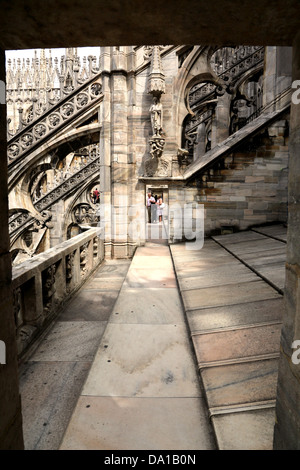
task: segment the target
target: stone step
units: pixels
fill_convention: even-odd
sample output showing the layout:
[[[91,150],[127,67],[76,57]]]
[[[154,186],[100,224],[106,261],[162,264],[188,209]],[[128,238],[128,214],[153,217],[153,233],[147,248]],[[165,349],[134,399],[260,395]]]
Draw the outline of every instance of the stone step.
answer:
[[[219,236],[205,241],[202,250],[186,253],[187,259],[185,263],[185,248],[183,244],[170,247],[192,341],[218,447],[221,450],[271,450],[273,446],[273,431],[275,420],[275,403],[281,330],[283,310],[283,300],[280,291],[285,269],[285,243],[270,237],[276,233],[284,240],[284,230],[269,229],[270,236],[252,231]]]

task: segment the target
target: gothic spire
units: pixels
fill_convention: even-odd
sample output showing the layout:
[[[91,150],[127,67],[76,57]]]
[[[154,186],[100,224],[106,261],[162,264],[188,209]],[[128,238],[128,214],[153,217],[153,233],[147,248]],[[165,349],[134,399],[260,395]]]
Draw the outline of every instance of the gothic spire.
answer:
[[[160,97],[162,93],[165,93],[165,76],[163,72],[161,59],[160,52],[160,46],[153,46],[152,53],[150,71],[148,82],[148,93],[149,93],[158,98]]]

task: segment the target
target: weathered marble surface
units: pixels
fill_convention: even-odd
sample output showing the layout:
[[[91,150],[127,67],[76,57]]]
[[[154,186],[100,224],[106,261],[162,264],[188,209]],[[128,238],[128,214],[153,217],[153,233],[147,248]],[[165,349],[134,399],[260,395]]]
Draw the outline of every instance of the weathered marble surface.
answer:
[[[61,445],[59,449],[166,449],[213,449],[215,445],[211,427],[207,417],[207,412],[188,335],[180,298],[176,286],[176,278],[171,262],[169,248],[152,242],[137,250],[109,320],[90,371]]]
[[[112,291],[109,281],[118,280],[119,284],[124,281],[125,276],[131,261],[104,261],[90,279],[77,293],[60,313],[58,320],[48,332],[31,355],[20,368],[20,390],[22,402],[25,448],[29,450],[56,450],[59,446],[91,366],[99,344],[120,289],[116,287]]]
[[[206,240],[201,251],[187,253],[183,244],[173,245],[171,250],[180,290],[184,305],[212,422],[216,436],[218,448],[226,450],[259,450],[272,449],[275,418],[275,406],[280,338],[284,305],[280,289],[283,285],[285,272],[285,227],[270,226],[266,229],[257,227],[257,230],[214,237],[214,240]]]

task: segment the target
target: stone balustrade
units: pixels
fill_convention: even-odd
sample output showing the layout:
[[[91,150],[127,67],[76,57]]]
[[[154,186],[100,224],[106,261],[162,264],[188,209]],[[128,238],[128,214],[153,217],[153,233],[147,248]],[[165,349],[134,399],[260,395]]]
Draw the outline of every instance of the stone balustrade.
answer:
[[[24,354],[37,338],[41,335],[57,316],[60,310],[72,295],[77,291],[104,259],[104,244],[101,234],[101,228],[92,228],[56,246],[12,268],[13,305],[17,339],[18,354],[19,358]]]
[[[81,112],[89,109],[94,104],[98,102],[102,97],[102,84],[100,74],[98,74],[89,81],[58,102],[55,106],[47,110],[36,119],[26,125],[24,124],[14,136],[8,135],[8,146],[7,150],[9,165],[16,159],[19,159],[32,150],[36,145],[40,145],[47,138],[72,121],[71,120]]]
[[[249,47],[239,46],[236,50],[235,54],[230,57],[230,61],[226,64],[225,62],[222,67],[213,66],[215,73],[228,85],[246,71],[260,63],[263,63],[265,48],[261,46],[253,46]],[[204,99],[208,99],[209,96],[214,94],[216,89],[216,85],[212,83],[197,83],[191,90],[189,94],[189,104],[192,108],[202,100]]]

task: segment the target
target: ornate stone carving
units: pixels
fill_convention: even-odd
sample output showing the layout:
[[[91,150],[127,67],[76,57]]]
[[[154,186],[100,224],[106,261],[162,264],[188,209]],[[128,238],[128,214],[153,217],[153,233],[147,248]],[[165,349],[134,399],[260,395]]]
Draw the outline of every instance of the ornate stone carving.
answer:
[[[93,257],[94,259],[98,257],[98,237],[95,237],[93,240]]]
[[[19,287],[14,290],[13,291],[13,307],[14,317],[16,329],[20,328],[19,327],[23,322],[22,307],[21,288]]]
[[[153,46],[152,51],[150,71],[148,82],[148,87],[147,91],[154,96],[160,97],[162,93],[165,93],[165,76],[162,69],[162,65],[160,53],[160,46]]]
[[[28,124],[32,122],[54,106],[61,100],[81,86],[100,72],[99,68],[96,64],[96,57],[92,56],[88,56],[88,64],[85,56],[81,68],[80,61],[76,48],[66,48],[65,54],[61,59],[59,68],[57,57],[52,61],[51,50],[49,52],[49,58],[45,58],[45,50],[42,49],[40,59],[36,56],[32,60],[32,66],[30,66],[30,59],[19,61],[17,68],[15,60],[8,59],[7,64],[7,77],[8,113],[11,117],[8,122],[8,138],[25,128]],[[96,97],[95,90],[95,85],[92,92]],[[80,97],[79,106],[82,102],[83,97]]]
[[[67,292],[70,292],[71,288],[71,282],[73,277],[74,263],[75,252],[72,252],[66,256],[66,280]]]
[[[54,133],[59,124],[67,122],[83,109],[94,101],[101,97],[101,85],[100,78],[96,77],[79,92],[76,96],[76,98],[69,95],[63,100],[53,106],[53,112],[48,115],[44,113],[35,115],[35,119],[23,126],[23,131],[20,127],[18,134],[12,137],[9,134],[8,147],[8,158],[11,162],[17,157],[19,157],[32,148],[36,144],[49,135],[53,132]],[[77,93],[76,89],[73,93]]]
[[[73,212],[73,218],[75,223],[80,224],[89,224],[87,225],[93,224],[98,222],[99,217],[96,213],[96,211],[90,204],[86,203],[81,203],[76,206]]]
[[[170,163],[167,159],[159,158],[160,159],[153,157],[155,158],[150,158],[145,161],[145,169],[146,175],[150,177],[161,176],[170,176]]]
[[[33,201],[35,209],[41,213],[41,217],[37,220],[36,216],[32,216],[29,212],[19,212],[10,216],[9,221],[9,232],[11,237],[15,235],[20,229],[23,229],[24,224],[33,225],[32,230],[36,231],[45,227],[51,227],[51,213],[48,209],[59,200],[67,195],[71,190],[80,185],[94,174],[99,171],[100,163],[99,149],[98,146],[94,146],[89,154],[85,155],[86,163],[82,163],[81,168],[73,173],[65,179],[61,179],[57,181],[54,187],[48,192],[37,199],[35,197]],[[97,218],[93,211],[93,218],[92,222],[97,222],[99,218]]]
[[[88,255],[88,250],[89,242],[86,242],[80,249],[80,267],[81,277],[84,277],[87,271]]]
[[[23,324],[17,329],[16,336],[17,348],[18,354],[21,354],[30,343],[32,338],[37,330],[37,327],[32,325],[27,324]]]
[[[53,298],[54,294],[56,291],[55,286],[55,282],[56,266],[57,265],[53,264],[46,270],[45,275],[43,281],[43,295],[44,311],[47,317],[51,311],[52,309]]]
[[[167,161],[160,162],[163,152],[165,144],[165,135],[163,129],[163,108],[160,99],[162,94],[165,93],[165,83],[160,54],[160,51],[163,46],[148,46],[149,57],[151,51],[151,65],[148,83],[148,93],[153,95],[153,101],[149,109],[151,122],[152,136],[149,141],[150,151],[150,158],[147,159],[145,163],[145,169],[147,176],[161,176],[166,175],[167,169],[169,165]]]

